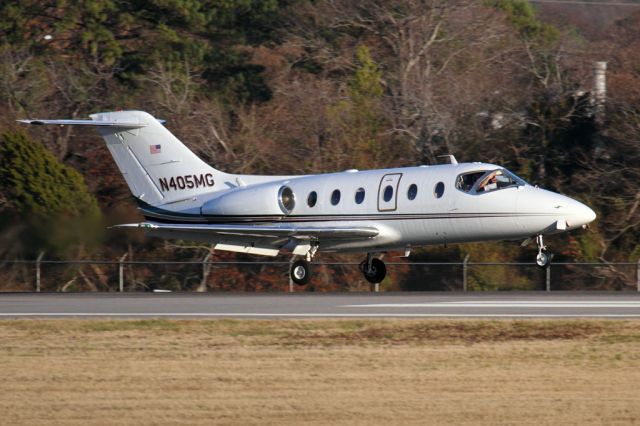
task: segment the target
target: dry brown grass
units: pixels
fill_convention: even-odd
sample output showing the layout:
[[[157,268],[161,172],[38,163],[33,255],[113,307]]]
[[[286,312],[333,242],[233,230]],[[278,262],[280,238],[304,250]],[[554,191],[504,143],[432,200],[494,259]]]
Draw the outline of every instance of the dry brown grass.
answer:
[[[387,321],[361,320],[301,321],[151,320],[147,321],[65,320],[27,321],[0,321],[0,424],[22,425],[45,424],[83,425],[88,424],[428,424],[484,425],[503,424],[640,424],[640,321]]]

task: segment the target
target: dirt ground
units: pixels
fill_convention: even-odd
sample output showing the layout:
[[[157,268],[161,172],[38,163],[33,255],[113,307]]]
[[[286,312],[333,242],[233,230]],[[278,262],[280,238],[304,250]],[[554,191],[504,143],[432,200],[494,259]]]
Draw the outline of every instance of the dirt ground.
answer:
[[[453,424],[457,425],[540,424],[620,425],[640,423],[640,321],[490,321],[328,320],[289,321],[145,320],[0,320],[0,424],[14,425],[169,424],[309,424],[316,425],[339,424]]]

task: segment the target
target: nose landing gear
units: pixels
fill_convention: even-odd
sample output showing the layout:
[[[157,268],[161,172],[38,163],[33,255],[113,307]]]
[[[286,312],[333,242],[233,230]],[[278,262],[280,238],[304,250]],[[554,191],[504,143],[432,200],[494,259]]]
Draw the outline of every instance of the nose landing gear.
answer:
[[[538,253],[536,257],[536,264],[542,268],[546,268],[550,266],[552,259],[554,255],[548,252],[543,240],[543,236],[539,234],[536,238],[536,242],[538,247]]]
[[[386,274],[386,267],[383,261],[377,258],[374,258],[372,253],[367,253],[367,259],[360,263],[359,267],[365,278],[369,282],[373,284],[379,283],[385,278]]]

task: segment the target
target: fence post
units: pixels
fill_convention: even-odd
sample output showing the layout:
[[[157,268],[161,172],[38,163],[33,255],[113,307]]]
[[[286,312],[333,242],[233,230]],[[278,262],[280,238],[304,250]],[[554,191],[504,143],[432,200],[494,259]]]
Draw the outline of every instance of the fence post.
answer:
[[[197,289],[197,292],[207,292],[208,286],[208,279],[211,269],[211,264],[208,262],[213,254],[213,248],[211,248],[202,260],[202,275],[201,282]]]
[[[637,264],[637,291],[640,292],[640,259],[638,259]]]
[[[546,269],[546,290],[547,292],[551,291],[551,265],[548,265]]]
[[[44,252],[40,252],[40,253],[37,258],[36,263],[36,292],[40,292],[41,290],[41,261],[44,255]]]
[[[463,264],[463,291],[466,292],[468,291],[468,261],[470,256],[471,255],[467,254],[464,259]]]
[[[128,254],[129,253],[125,253],[119,260],[118,268],[119,276],[119,292],[123,292],[124,286],[124,279],[123,262],[127,256]]]
[[[289,277],[289,292],[292,293],[294,292],[294,284],[290,272],[295,259],[295,256],[292,256],[289,262],[289,268],[287,272],[287,276]]]

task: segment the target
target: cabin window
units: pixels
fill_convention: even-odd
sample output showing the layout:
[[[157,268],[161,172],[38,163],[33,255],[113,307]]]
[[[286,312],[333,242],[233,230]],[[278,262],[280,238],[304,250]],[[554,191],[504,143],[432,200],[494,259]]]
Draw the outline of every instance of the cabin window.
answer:
[[[364,201],[365,197],[365,192],[364,188],[358,188],[355,194],[355,200],[356,204],[360,204]]]
[[[309,193],[307,201],[309,207],[313,207],[316,205],[317,199],[317,195],[316,191],[313,191]]]
[[[441,198],[443,195],[445,190],[445,186],[443,182],[439,182],[435,185],[434,190],[434,194],[436,198]]]
[[[340,190],[337,189],[333,191],[331,197],[331,204],[335,206],[336,205],[339,203],[341,195]]]
[[[408,189],[407,194],[407,196],[409,200],[413,200],[416,198],[418,189],[416,184],[411,184]]]
[[[383,198],[385,202],[389,202],[392,199],[393,195],[393,188],[391,185],[387,185],[384,190],[383,197]]]

